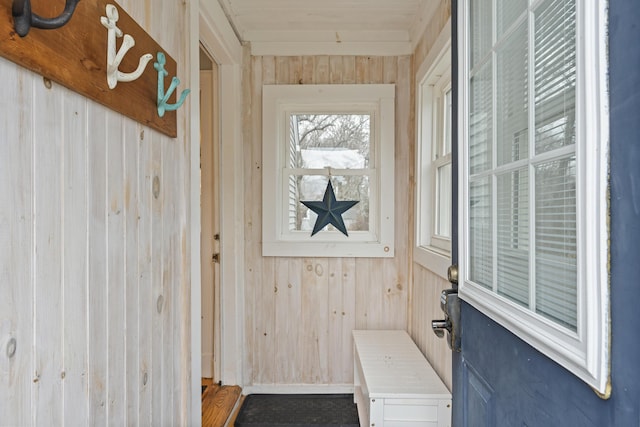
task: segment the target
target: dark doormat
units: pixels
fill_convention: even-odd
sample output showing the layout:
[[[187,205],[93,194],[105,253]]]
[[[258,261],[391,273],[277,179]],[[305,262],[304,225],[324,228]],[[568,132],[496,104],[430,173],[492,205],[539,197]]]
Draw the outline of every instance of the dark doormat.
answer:
[[[235,426],[240,427],[257,426],[272,427],[359,427],[359,420],[352,394],[296,394],[292,395],[264,394],[251,394],[245,398],[235,422]]]

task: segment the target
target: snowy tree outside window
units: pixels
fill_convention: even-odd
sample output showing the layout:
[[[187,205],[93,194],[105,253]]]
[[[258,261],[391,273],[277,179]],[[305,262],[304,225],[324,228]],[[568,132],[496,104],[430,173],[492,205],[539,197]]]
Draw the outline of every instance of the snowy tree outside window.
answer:
[[[343,214],[343,219],[348,231],[367,231],[369,227],[369,194],[370,190],[368,169],[370,153],[370,128],[371,116],[367,114],[292,114],[290,118],[291,128],[291,145],[290,168],[294,171],[290,176],[290,193],[291,219],[289,223],[290,231],[311,231],[316,221],[316,214],[299,201],[306,200],[322,200],[327,184],[327,180],[331,179],[338,200],[355,200],[360,202],[356,206]],[[345,170],[359,175],[343,174]],[[328,230],[335,229],[329,225]],[[296,172],[305,169],[304,173]]]

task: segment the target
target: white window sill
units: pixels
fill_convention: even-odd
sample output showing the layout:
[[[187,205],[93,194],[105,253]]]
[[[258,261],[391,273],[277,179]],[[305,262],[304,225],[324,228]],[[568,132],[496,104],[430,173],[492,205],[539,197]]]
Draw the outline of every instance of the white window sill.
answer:
[[[450,253],[434,247],[427,247],[422,246],[418,247],[415,247],[413,252],[414,262],[429,270],[444,279],[448,280],[447,272],[448,268],[451,264],[451,257]]]

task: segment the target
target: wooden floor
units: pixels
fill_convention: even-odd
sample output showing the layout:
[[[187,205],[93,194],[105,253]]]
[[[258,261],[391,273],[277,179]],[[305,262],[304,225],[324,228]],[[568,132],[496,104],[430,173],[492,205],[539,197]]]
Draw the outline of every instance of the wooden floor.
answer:
[[[241,402],[241,388],[238,386],[221,386],[217,384],[213,384],[211,380],[203,379],[202,385],[207,386],[202,396],[202,427],[224,427],[225,425],[232,426]]]

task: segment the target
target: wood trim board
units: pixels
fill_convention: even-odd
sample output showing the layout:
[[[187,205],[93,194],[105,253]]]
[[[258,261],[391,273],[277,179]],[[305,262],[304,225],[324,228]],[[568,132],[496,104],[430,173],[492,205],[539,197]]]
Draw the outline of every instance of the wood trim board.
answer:
[[[176,75],[177,65],[175,60],[139,25],[115,1],[95,0],[80,0],[70,21],[60,29],[48,30],[34,28],[24,37],[20,37],[14,30],[12,11],[12,0],[0,0],[0,55],[14,62],[132,119],[171,137],[177,137],[177,111],[167,111],[163,117],[159,117],[157,109],[158,74],[153,65],[158,52],[164,52],[166,59],[165,69],[169,73],[165,80],[165,91],[169,86],[171,78]],[[140,78],[131,82],[121,82],[112,90],[108,88],[106,75],[107,63],[107,29],[100,23],[100,18],[106,15],[106,4],[112,4],[117,7],[119,14],[117,25],[124,33],[133,36],[136,45],[127,52],[119,68],[123,73],[136,70],[140,56],[150,52],[153,56]],[[64,10],[65,0],[32,0],[31,4],[33,12],[45,18],[58,16]],[[175,92],[168,101],[174,104],[176,97]],[[118,49],[122,42],[122,38],[117,38]],[[182,89],[180,84],[176,92]]]

